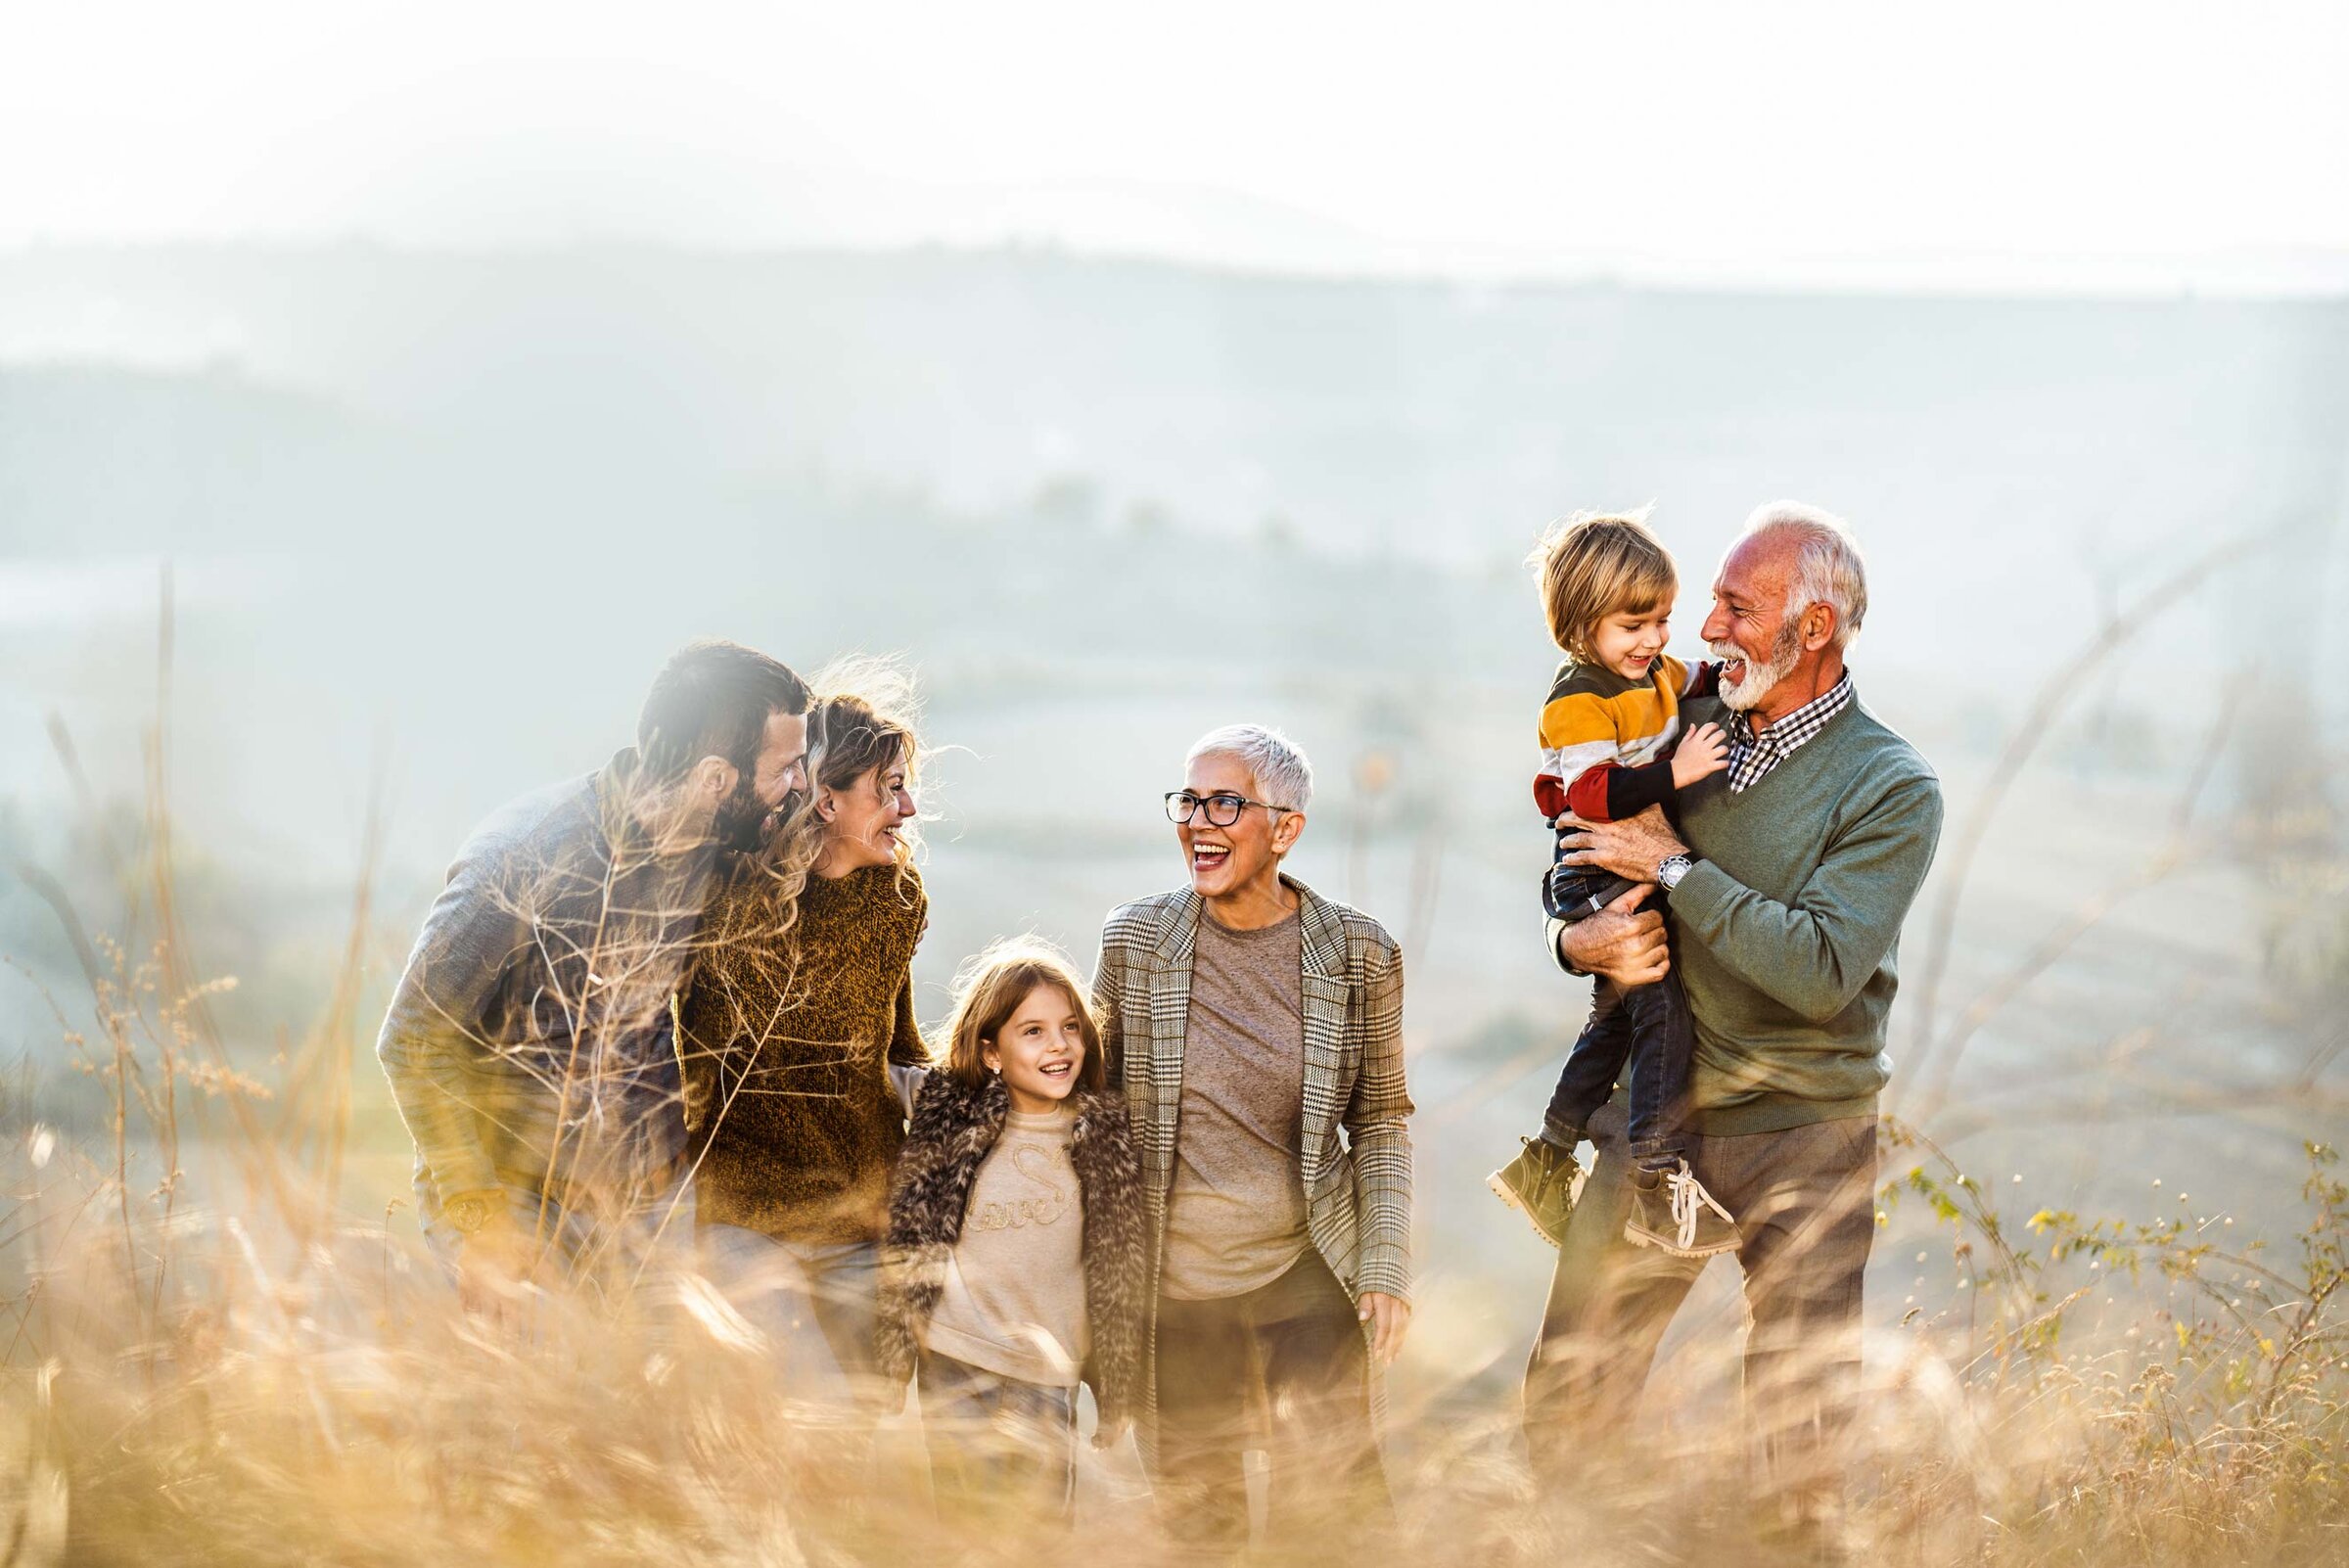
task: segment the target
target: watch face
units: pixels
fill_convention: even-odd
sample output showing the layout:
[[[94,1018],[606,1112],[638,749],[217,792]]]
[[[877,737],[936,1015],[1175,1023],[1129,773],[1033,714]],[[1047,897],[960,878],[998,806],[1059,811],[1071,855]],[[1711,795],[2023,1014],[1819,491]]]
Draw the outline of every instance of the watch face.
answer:
[[[443,1214],[453,1227],[463,1234],[471,1235],[481,1228],[486,1217],[485,1205],[480,1198],[467,1197],[453,1200],[443,1208]]]

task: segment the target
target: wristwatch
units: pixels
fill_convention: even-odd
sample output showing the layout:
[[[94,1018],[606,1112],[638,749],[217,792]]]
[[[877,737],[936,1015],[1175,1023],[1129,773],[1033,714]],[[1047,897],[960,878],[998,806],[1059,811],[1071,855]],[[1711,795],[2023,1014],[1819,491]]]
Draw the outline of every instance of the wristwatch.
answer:
[[[469,1237],[479,1233],[490,1218],[492,1194],[470,1192],[451,1196],[442,1204],[441,1215],[449,1225],[461,1235]]]
[[[1694,863],[1691,856],[1683,852],[1667,856],[1659,862],[1655,879],[1658,885],[1667,892],[1674,891]]]

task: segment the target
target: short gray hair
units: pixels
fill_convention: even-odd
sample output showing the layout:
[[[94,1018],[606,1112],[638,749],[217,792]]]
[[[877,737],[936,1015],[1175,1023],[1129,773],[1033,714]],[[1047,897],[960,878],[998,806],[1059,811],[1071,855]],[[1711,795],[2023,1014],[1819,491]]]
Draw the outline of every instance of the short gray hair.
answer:
[[[1757,508],[1746,521],[1744,534],[1786,533],[1796,538],[1797,552],[1788,587],[1787,616],[1789,623],[1813,604],[1824,604],[1834,610],[1837,620],[1833,646],[1842,650],[1861,629],[1868,603],[1864,558],[1846,521],[1822,509],[1792,501],[1773,501]]]
[[[1249,768],[1259,795],[1267,798],[1267,803],[1303,813],[1309,808],[1313,792],[1313,769],[1302,750],[1275,728],[1253,724],[1237,724],[1219,727],[1198,738],[1185,757],[1186,765],[1207,754],[1234,757]]]

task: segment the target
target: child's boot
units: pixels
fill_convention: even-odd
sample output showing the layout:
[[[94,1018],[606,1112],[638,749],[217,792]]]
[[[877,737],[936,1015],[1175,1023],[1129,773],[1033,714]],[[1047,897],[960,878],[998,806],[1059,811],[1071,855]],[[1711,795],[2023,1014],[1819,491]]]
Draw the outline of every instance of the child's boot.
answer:
[[[1488,1185],[1505,1202],[1526,1216],[1537,1231],[1553,1247],[1560,1246],[1571,1214],[1580,1168],[1569,1148],[1544,1138],[1526,1138],[1518,1156],[1488,1178]]]
[[[1742,1240],[1732,1216],[1702,1187],[1684,1159],[1663,1171],[1640,1169],[1633,1172],[1631,1216],[1624,1230],[1627,1240],[1681,1257],[1700,1258],[1735,1250]]]

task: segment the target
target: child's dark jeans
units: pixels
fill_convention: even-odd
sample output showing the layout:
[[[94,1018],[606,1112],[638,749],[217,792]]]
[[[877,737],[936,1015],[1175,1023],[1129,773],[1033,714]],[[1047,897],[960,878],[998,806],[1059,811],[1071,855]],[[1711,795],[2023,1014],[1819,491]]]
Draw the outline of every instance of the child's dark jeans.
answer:
[[[1693,1024],[1676,968],[1656,983],[1626,989],[1602,977],[1594,982],[1592,1011],[1564,1065],[1544,1119],[1545,1136],[1570,1148],[1581,1140],[1589,1116],[1608,1100],[1629,1064],[1629,1142],[1634,1159],[1642,1169],[1669,1170],[1686,1155],[1685,1113],[1694,1047]],[[1573,923],[1588,917],[1631,885],[1600,871],[1554,864],[1543,883],[1544,907],[1552,917]],[[1660,888],[1642,906],[1666,914],[1665,896]]]
[[[1573,923],[1597,912],[1637,884],[1594,866],[1569,865],[1554,857],[1565,851],[1561,845],[1553,854],[1553,861],[1543,878],[1543,893],[1544,909],[1550,917]]]

